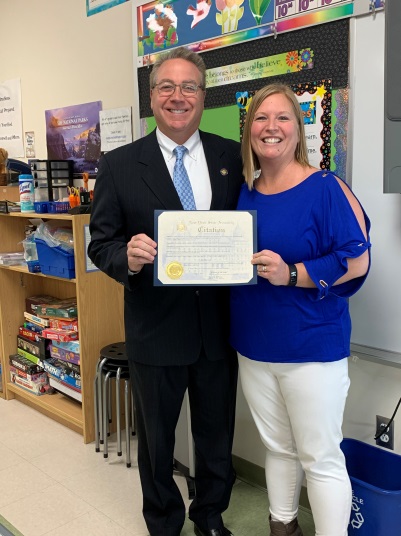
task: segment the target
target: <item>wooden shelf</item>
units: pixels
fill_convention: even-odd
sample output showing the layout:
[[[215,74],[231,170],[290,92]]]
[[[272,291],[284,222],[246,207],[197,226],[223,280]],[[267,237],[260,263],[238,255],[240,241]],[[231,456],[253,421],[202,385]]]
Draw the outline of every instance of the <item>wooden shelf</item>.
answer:
[[[100,349],[107,344],[124,340],[123,299],[123,287],[100,271],[88,271],[86,254],[87,242],[87,227],[89,223],[89,215],[17,213],[0,214],[0,252],[21,251],[25,228],[30,219],[39,217],[44,220],[58,220],[63,225],[69,222],[73,231],[75,259],[75,279],[69,279],[29,272],[25,267],[0,265],[0,361],[2,365],[3,391],[0,396],[7,399],[16,398],[22,402],[31,406],[55,420],[82,434],[86,443],[94,441],[94,403],[93,382]],[[8,356],[17,352],[16,340],[19,326],[24,322],[25,299],[29,296],[43,294],[64,298],[76,297],[78,310],[82,393],[82,404],[61,394],[36,396],[10,382]]]
[[[14,393],[15,398],[31,406],[57,421],[82,434],[83,434],[83,422],[82,407],[80,403],[69,398],[59,393],[37,396],[10,382],[7,382],[7,391]]]
[[[67,281],[71,283],[76,283],[76,279],[75,278],[69,279],[62,278],[55,276],[40,273],[36,273],[30,272],[26,266],[22,266],[14,265],[10,266],[4,265],[0,265],[0,269],[10,270],[27,274],[31,274],[36,276],[39,277],[62,280],[63,281]]]

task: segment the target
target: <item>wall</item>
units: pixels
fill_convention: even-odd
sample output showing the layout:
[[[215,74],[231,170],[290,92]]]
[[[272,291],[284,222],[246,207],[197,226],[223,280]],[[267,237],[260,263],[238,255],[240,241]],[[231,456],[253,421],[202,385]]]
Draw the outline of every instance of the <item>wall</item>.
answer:
[[[353,322],[352,340],[356,343],[400,353],[401,349],[400,310],[401,294],[394,277],[394,271],[401,261],[401,198],[399,194],[383,194],[384,77],[384,11],[355,19],[352,27],[354,44],[351,48],[351,74],[353,117],[352,136],[352,186],[371,219],[372,268],[365,286],[351,301],[351,314]],[[373,444],[374,427],[376,413],[390,418],[401,395],[401,368],[358,360],[350,363],[352,386],[346,410],[344,429],[345,435],[358,438]],[[401,409],[395,419],[395,452],[401,453]]]
[[[1,2],[0,61],[0,77],[2,81],[17,78],[21,79],[23,122],[23,131],[35,131],[36,158],[47,159],[45,123],[44,110],[101,100],[104,109],[135,105],[136,92],[134,91],[132,41],[131,33],[132,7],[130,1],[87,18],[85,0],[15,0]]]
[[[357,343],[394,349],[388,345],[390,340],[395,341],[399,338],[401,331],[399,326],[401,297],[397,280],[397,263],[388,262],[389,257],[401,257],[401,198],[399,194],[383,194],[383,120],[384,98],[383,90],[384,78],[384,12],[380,11],[374,18],[371,14],[351,20],[350,82],[351,94],[351,109],[349,131],[351,158],[350,163],[352,188],[370,216],[372,227],[371,237],[373,262],[371,274],[356,300],[350,300],[353,323],[357,328]],[[401,369],[352,357],[349,361],[351,385],[345,411],[343,431],[345,437],[352,437],[374,445],[375,419],[376,414],[390,418],[401,395]],[[234,450],[234,454],[259,466],[264,466],[264,449],[252,422],[250,414],[240,389],[238,397],[237,422]],[[395,419],[395,452],[401,455],[401,407]]]
[[[46,159],[44,110],[98,100],[102,101],[104,109],[126,106],[136,106],[137,98],[134,83],[131,31],[131,1],[87,18],[85,0],[37,0],[33,3],[29,0],[2,1],[2,28],[0,34],[0,77],[2,81],[21,77],[24,131],[35,131],[37,157]],[[384,48],[383,33],[378,30],[383,23],[384,16],[382,12],[375,17],[362,17],[356,21],[352,58],[352,89],[355,121],[353,125],[354,138],[361,140],[358,151],[354,154],[352,172],[354,189],[372,217],[373,263],[378,265],[381,250],[395,245],[386,243],[385,236],[378,240],[380,227],[388,216],[387,202],[399,208],[400,198],[392,194],[382,194],[382,162],[383,74],[381,59]],[[390,417],[401,394],[401,369],[360,360],[350,363],[351,388],[345,412],[344,435],[373,443],[376,414]],[[234,454],[259,466],[264,466],[264,451],[240,389],[239,388]],[[401,409],[395,423],[395,451],[401,454]],[[384,266],[384,279],[392,279],[398,286],[396,266]],[[366,303],[374,322],[375,302]],[[383,207],[383,213],[377,215],[373,210],[375,204]],[[368,128],[362,129],[361,117],[368,122]],[[356,92],[360,92],[364,99],[359,100]]]

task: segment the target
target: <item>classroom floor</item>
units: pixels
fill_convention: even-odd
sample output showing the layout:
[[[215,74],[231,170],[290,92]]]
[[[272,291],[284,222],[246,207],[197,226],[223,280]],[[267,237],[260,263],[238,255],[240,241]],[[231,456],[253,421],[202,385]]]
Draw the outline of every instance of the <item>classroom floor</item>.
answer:
[[[131,440],[131,453],[132,467],[128,469],[125,464],[125,443],[122,457],[117,457],[115,441],[111,442],[108,459],[104,459],[102,453],[96,453],[94,443],[85,446],[81,436],[16,400],[6,401],[0,398],[0,515],[26,536],[148,536],[141,512],[142,497],[136,460],[136,439]],[[225,523],[236,536],[266,536],[268,532],[267,526],[268,506],[267,493],[238,480],[235,485],[230,506],[224,516]],[[303,510],[299,517],[305,536],[314,536],[313,521],[310,512]],[[176,479],[188,507],[189,504],[187,486],[184,476],[176,475]],[[193,524],[187,520],[181,536],[193,536]]]

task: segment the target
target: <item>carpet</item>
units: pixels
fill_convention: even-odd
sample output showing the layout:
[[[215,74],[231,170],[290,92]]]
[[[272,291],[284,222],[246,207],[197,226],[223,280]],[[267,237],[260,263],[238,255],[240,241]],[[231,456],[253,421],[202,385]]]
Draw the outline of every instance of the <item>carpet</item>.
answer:
[[[23,536],[20,532],[9,523],[0,515],[0,536]]]

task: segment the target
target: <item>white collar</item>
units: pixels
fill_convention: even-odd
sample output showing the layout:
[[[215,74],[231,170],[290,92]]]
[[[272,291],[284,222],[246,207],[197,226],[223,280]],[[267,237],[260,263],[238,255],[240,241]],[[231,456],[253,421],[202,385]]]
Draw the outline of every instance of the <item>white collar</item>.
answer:
[[[157,127],[156,134],[159,145],[166,155],[169,161],[174,155],[173,151],[177,145],[176,143],[165,135]],[[202,146],[200,138],[199,130],[196,130],[194,134],[183,144],[188,150],[188,154],[193,160],[197,160],[197,156],[200,148]]]

